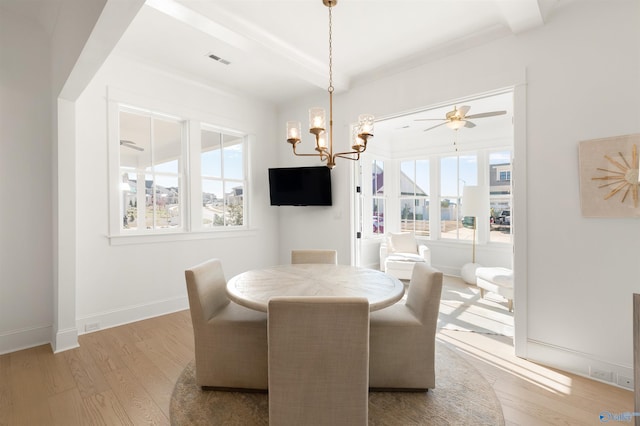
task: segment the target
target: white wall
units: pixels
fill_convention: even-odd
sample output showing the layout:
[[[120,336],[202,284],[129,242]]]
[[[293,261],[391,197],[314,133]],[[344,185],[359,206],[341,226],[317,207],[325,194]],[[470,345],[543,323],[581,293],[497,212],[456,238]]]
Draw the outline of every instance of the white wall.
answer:
[[[184,277],[186,268],[212,257],[221,258],[227,278],[246,270],[276,263],[277,229],[276,211],[268,207],[267,169],[275,157],[268,148],[274,144],[275,109],[269,104],[235,97],[188,82],[119,57],[111,56],[76,103],[77,133],[77,253],[77,323],[79,332],[83,333],[86,324],[98,323],[102,328],[188,307]],[[149,104],[135,106],[148,107],[158,105],[159,111],[178,115],[196,113],[209,122],[252,134],[249,192],[251,206],[250,231],[212,234],[210,238],[182,241],[111,245],[108,236],[107,92],[111,93],[126,94]]]
[[[609,2],[574,2],[555,12],[544,27],[503,39],[385,78],[355,86],[347,93],[337,96],[333,103],[343,109],[338,114],[337,127],[342,128],[360,112],[369,112],[382,117],[510,86],[526,89],[525,113],[526,117],[525,149],[516,147],[515,167],[526,171],[526,184],[514,182],[527,196],[514,205],[514,229],[517,249],[526,254],[526,270],[520,281],[520,302],[516,301],[516,315],[524,313],[527,339],[523,356],[585,375],[591,366],[625,376],[632,377],[632,292],[640,292],[640,265],[639,258],[640,224],[637,219],[587,219],[582,217],[579,202],[577,146],[583,140],[640,132],[640,104],[636,101],[640,88],[640,2],[633,0],[617,0]],[[348,191],[340,191],[334,198],[334,206],[321,214],[311,211],[298,214],[283,212],[281,220],[281,257],[305,235],[307,245],[348,247],[349,236],[347,224]],[[298,119],[304,123],[306,111],[313,100],[305,99],[282,110],[279,120]],[[343,161],[334,171],[334,187],[348,186],[348,175],[341,173]],[[301,163],[281,146],[280,161],[287,164]],[[527,220],[518,224],[518,207],[527,206],[519,215]],[[308,223],[315,223],[316,230],[306,230]],[[345,219],[338,224],[334,218],[337,214]]]
[[[49,342],[51,333],[52,303],[52,279],[53,273],[52,250],[51,146],[51,116],[50,53],[48,36],[39,26],[3,10],[0,14],[0,120],[0,179],[2,183],[3,205],[0,211],[0,353]]]
[[[524,57],[528,68],[527,143],[529,240],[528,281],[530,355],[545,362],[553,352],[563,352],[550,360],[562,367],[584,369],[585,364],[571,355],[583,358],[592,365],[612,371],[621,371],[631,378],[632,354],[632,292],[640,292],[640,244],[640,222],[636,219],[612,219],[604,220],[583,218],[580,212],[577,151],[578,141],[640,132],[640,106],[637,101],[640,90],[640,1],[616,1],[579,3],[559,12],[543,31],[522,40],[528,54]],[[618,113],[621,105],[625,113]]]

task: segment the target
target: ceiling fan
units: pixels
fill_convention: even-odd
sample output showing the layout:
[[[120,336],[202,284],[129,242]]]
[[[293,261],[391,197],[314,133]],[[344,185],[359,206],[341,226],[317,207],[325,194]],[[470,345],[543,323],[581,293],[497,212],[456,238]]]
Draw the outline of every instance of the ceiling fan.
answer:
[[[122,140],[121,138],[120,143],[120,145],[126,147],[139,151],[144,151],[144,148],[137,146],[138,145],[134,142],[129,140]]]
[[[466,115],[470,108],[470,106],[461,106],[459,109],[456,105],[452,111],[447,112],[445,118],[433,118],[417,119],[414,121],[444,121],[441,123],[423,130],[426,131],[445,125],[453,130],[457,130],[463,127],[472,128],[476,126],[473,122],[469,121],[469,119],[477,119],[507,114],[506,111],[494,111],[475,114],[470,115]]]

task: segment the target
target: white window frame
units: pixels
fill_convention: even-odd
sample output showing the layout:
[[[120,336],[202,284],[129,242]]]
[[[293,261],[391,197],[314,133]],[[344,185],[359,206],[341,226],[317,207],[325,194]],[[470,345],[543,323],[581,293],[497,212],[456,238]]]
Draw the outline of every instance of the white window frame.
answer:
[[[362,181],[360,187],[362,198],[362,207],[360,213],[362,221],[361,235],[363,239],[379,239],[384,237],[389,231],[387,227],[389,210],[388,209],[388,186],[389,182],[387,172],[387,166],[393,161],[379,156],[365,156],[366,159],[359,162],[361,177]],[[384,176],[384,190],[382,195],[378,194],[374,194],[372,186],[373,167],[375,163],[382,163]],[[384,229],[384,233],[373,233],[373,204],[375,199],[383,205]]]
[[[181,144],[179,157],[177,158],[179,167],[177,174],[178,183],[180,190],[178,195],[181,221],[179,226],[175,228],[157,228],[153,227],[149,229],[145,227],[146,221],[146,179],[147,171],[137,171],[136,182],[137,180],[137,204],[138,208],[143,214],[138,213],[139,225],[136,229],[122,229],[122,213],[125,207],[123,204],[123,198],[120,192],[119,193],[117,202],[120,215],[118,226],[118,235],[144,235],[162,233],[175,233],[182,232],[186,229],[185,214],[187,210],[185,206],[187,189],[186,180],[184,177],[188,136],[186,130],[187,124],[185,120],[179,117],[169,115],[150,110],[134,107],[129,105],[119,104],[117,113],[118,121],[118,158],[117,162],[118,176],[121,177],[123,169],[120,164],[119,119],[121,112],[139,115],[154,120],[154,119],[163,120],[180,123],[181,127]],[[151,164],[152,168],[156,165],[153,156],[154,133],[152,128],[151,135]],[[153,190],[155,199],[155,176],[174,176],[170,174],[153,170],[154,182]],[[154,217],[153,222],[155,222],[155,207],[154,210]],[[118,185],[120,185],[120,179],[118,179]]]
[[[412,231],[415,233],[416,226],[415,225],[415,218],[416,202],[420,200],[423,204],[425,201],[429,203],[429,226],[427,235],[419,234],[415,234],[419,238],[426,238],[432,233],[431,216],[431,205],[432,201],[431,192],[431,178],[432,160],[429,158],[420,158],[416,159],[407,159],[397,162],[398,167],[398,171],[397,173],[398,179],[402,179],[402,171],[401,167],[403,162],[413,162],[413,182],[414,184],[413,195],[403,195],[400,181],[396,182],[396,185],[399,189],[397,200],[398,215],[400,219],[398,228],[403,232],[406,232],[402,228],[402,219],[401,206],[403,201],[413,201],[413,207],[414,217],[413,222],[414,226]],[[417,187],[415,180],[417,173],[417,161],[427,161],[429,166],[428,167],[430,176],[429,180],[430,188],[427,189],[421,188],[426,191],[427,195],[417,195],[415,188]]]
[[[204,177],[200,171],[202,148],[199,142],[197,151],[198,153],[198,184],[199,190],[197,196],[194,190],[194,197],[200,208],[198,209],[192,208],[193,214],[191,215],[193,228],[201,230],[210,230],[216,232],[226,229],[244,229],[248,228],[247,199],[246,194],[248,186],[247,169],[248,163],[247,159],[248,135],[235,131],[226,129],[207,123],[201,123],[198,130],[200,133],[204,130],[220,133],[222,135],[233,136],[242,139],[243,169],[243,174],[241,179],[225,177],[224,150],[224,142],[221,142],[221,158],[222,168],[220,178]],[[222,184],[224,205],[226,210],[225,188],[227,182],[236,182],[242,184],[243,192],[243,225],[204,226],[201,213],[202,201],[202,181],[206,179],[220,181]]]
[[[171,105],[163,104],[158,108],[151,102],[133,95],[130,100],[127,95],[115,90],[118,95],[107,98],[108,132],[108,174],[109,212],[108,237],[110,244],[114,245],[198,239],[225,238],[237,233],[254,232],[250,226],[250,190],[249,149],[251,137],[248,133],[226,127],[208,124],[217,121],[213,119],[202,120],[207,114],[196,113],[177,114],[165,113],[171,110]],[[131,232],[121,229],[122,218],[121,211],[122,195],[120,189],[120,151],[119,136],[120,132],[119,115],[121,108],[133,111],[140,111],[174,119],[179,119],[184,122],[183,129],[182,157],[180,175],[182,180],[180,186],[181,226],[175,229],[137,230]],[[242,138],[243,164],[243,225],[237,226],[203,227],[202,222],[202,191],[200,163],[201,141],[200,131],[204,125],[208,129],[213,128],[220,132]]]
[[[506,151],[513,152],[513,147],[494,146],[466,151],[428,154],[393,160],[384,160],[385,168],[385,233],[392,232],[399,232],[401,227],[400,208],[400,200],[411,199],[428,199],[430,208],[429,215],[429,236],[419,236],[419,239],[442,242],[448,244],[469,244],[469,240],[461,238],[441,238],[440,204],[443,197],[441,193],[441,159],[447,157],[454,157],[475,156],[477,161],[477,184],[488,186],[489,178],[489,161],[490,153],[497,151]],[[403,161],[419,161],[424,160],[429,160],[430,188],[422,188],[427,192],[428,196],[401,196],[400,191],[399,181],[401,174],[400,166]],[[478,218],[477,240],[483,244],[500,245],[512,244],[512,241],[508,243],[489,240],[489,204],[487,210],[486,218]],[[368,207],[366,211],[363,236],[371,238],[379,237],[371,232],[370,208],[373,198],[369,183],[363,192],[364,197],[363,204]],[[363,168],[363,176],[371,177],[371,166]],[[457,202],[462,196],[462,186],[460,186],[458,197],[451,201]],[[449,197],[454,194],[444,194]],[[486,229],[481,228],[486,225]]]

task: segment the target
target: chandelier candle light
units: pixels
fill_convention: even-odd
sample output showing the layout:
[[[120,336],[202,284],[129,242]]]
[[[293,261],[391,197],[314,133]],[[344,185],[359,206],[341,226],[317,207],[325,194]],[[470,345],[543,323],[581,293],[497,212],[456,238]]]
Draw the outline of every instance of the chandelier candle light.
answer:
[[[287,130],[287,140],[292,146],[294,156],[319,156],[321,161],[326,161],[326,166],[332,169],[335,165],[335,159],[339,157],[355,161],[359,160],[360,154],[366,150],[367,142],[369,138],[373,137],[374,116],[367,114],[360,115],[352,136],[352,151],[333,153],[333,95],[334,89],[333,85],[332,62],[332,8],[337,4],[337,0],[323,0],[323,4],[328,7],[329,13],[329,84],[328,88],[329,98],[329,131],[327,136],[326,118],[324,108],[314,107],[309,110],[309,132],[315,135],[317,153],[309,154],[303,154],[296,152],[296,145],[301,142],[301,123],[297,121],[290,121],[286,122]]]

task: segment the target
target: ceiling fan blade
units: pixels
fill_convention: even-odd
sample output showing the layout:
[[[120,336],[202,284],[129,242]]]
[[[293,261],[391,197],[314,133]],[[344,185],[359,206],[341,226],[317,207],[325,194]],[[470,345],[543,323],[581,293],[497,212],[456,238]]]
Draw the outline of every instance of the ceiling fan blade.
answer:
[[[475,127],[476,125],[470,121],[466,120],[465,119],[465,123],[464,127],[471,128]]]
[[[459,108],[458,109],[460,118],[461,117],[466,117],[466,114],[470,109],[472,107],[464,105]]]
[[[139,151],[144,151],[144,148],[136,146],[136,143],[132,141],[128,140],[120,140],[120,145],[123,146]]]
[[[438,124],[429,128],[422,130],[424,131],[428,131],[435,128],[439,127],[447,123],[447,121],[444,122],[439,124]]]
[[[506,114],[506,111],[494,111],[492,112],[488,112],[475,114],[465,117],[468,118],[482,118],[494,116],[502,115]]]

